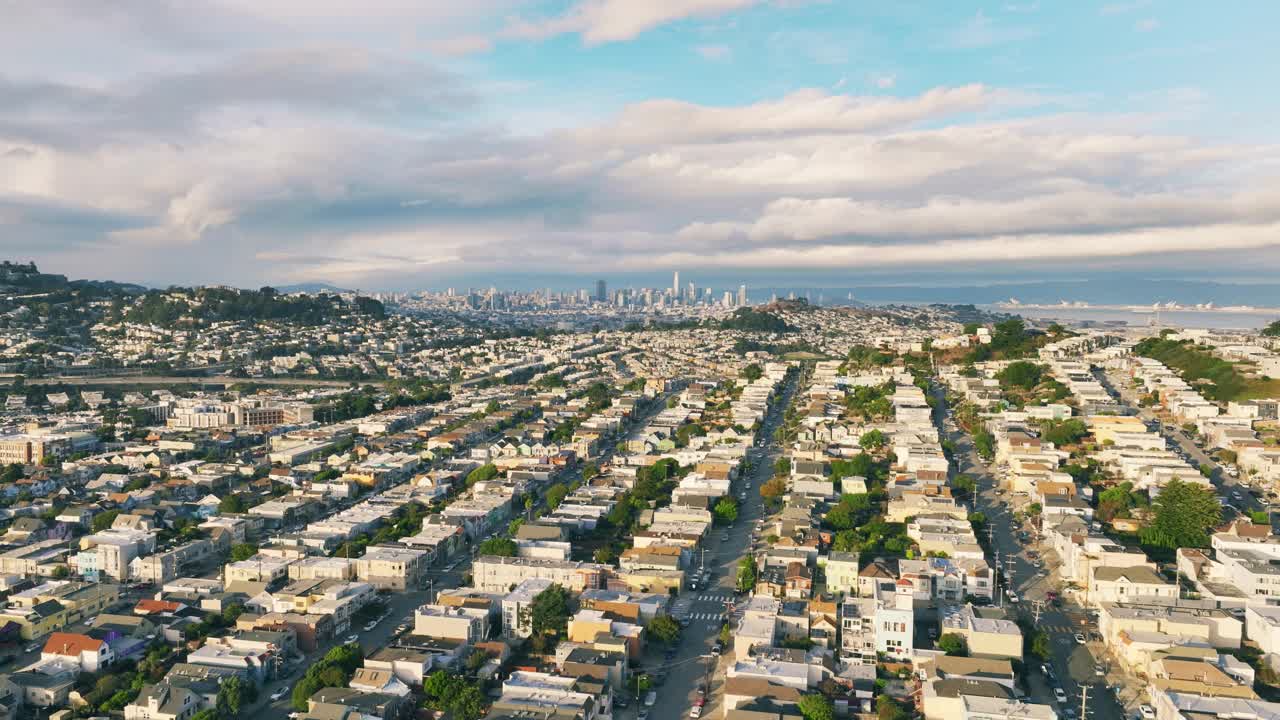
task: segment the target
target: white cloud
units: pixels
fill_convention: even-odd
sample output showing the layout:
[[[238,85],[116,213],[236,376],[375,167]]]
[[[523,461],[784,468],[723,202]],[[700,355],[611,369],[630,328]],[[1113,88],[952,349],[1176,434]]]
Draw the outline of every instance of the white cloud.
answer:
[[[605,124],[571,133],[580,141],[596,143],[679,143],[823,133],[862,133],[882,128],[908,126],[914,123],[1021,101],[1022,96],[977,85],[951,88],[937,88],[913,98],[863,97],[829,93],[815,89],[796,91],[778,100],[761,102],[743,107],[713,107],[672,100],[647,101],[628,106],[615,118]]]
[[[664,24],[690,18],[710,18],[757,4],[761,0],[668,0],[649,2],[637,2],[633,0],[580,0],[563,14],[550,19],[533,21],[523,20],[513,21],[504,31],[504,36],[540,39],[568,33],[578,33],[589,46],[632,39],[644,32]]]
[[[1160,24],[1159,20],[1152,18],[1146,18],[1136,22],[1134,26],[1136,31],[1143,32],[1150,32],[1159,28]]]
[[[912,97],[855,96],[812,89],[740,106],[714,107],[673,100],[636,102],[604,120],[557,132],[513,134],[436,116],[468,94],[439,71],[372,53],[246,54],[233,60],[127,82],[88,85],[8,81],[0,111],[0,232],[46,241],[37,258],[55,258],[62,273],[155,282],[338,278],[348,285],[376,283],[379,277],[404,273],[658,268],[675,261],[690,267],[905,267],[991,257],[1036,261],[1148,255],[1195,249],[1270,247],[1280,210],[1274,175],[1280,152],[1269,146],[1222,146],[1144,131],[1132,117],[1126,127],[1096,116],[995,118],[1006,108],[1046,110],[1044,98],[979,85],[939,88]]]

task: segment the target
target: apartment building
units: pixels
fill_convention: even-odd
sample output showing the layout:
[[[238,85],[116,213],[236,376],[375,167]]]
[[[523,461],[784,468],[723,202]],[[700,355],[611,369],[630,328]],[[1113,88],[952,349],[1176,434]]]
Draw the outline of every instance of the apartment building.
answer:
[[[403,590],[416,588],[420,583],[429,564],[430,556],[427,551],[398,545],[375,545],[367,548],[363,556],[353,561],[357,578],[372,585],[378,589]]]

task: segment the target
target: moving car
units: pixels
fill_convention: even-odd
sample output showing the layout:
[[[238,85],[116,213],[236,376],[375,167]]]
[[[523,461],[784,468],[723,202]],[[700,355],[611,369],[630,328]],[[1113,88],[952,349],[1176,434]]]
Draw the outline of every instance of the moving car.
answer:
[[[1076,633],[1074,636],[1075,642],[1082,645],[1086,643],[1086,637],[1081,633]]]
[[[348,644],[357,643],[359,640],[359,636],[355,634],[351,634],[344,639],[344,643]]]
[[[288,688],[281,688],[271,694],[270,699],[272,701],[276,701],[284,697]]]

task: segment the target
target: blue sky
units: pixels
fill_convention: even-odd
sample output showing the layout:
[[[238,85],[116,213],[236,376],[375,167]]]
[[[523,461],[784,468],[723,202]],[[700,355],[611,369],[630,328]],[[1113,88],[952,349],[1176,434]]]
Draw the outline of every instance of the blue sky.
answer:
[[[1078,276],[1109,271],[1246,280],[1270,277],[1280,265],[1280,171],[1273,72],[1280,62],[1273,39],[1280,6],[1260,1],[1217,6],[1192,2],[861,2],[828,0],[473,0],[467,3],[400,0],[155,3],[52,0],[6,8],[0,39],[9,50],[0,86],[0,253],[79,277],[104,277],[152,284],[329,282],[370,288],[486,284],[486,277],[660,277],[676,267],[727,283],[785,276],[791,284],[925,275],[972,283],[987,278]]]

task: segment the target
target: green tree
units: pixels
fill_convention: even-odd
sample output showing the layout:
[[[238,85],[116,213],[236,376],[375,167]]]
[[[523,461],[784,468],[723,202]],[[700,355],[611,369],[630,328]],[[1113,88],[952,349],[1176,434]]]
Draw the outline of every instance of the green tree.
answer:
[[[581,476],[584,482],[589,481],[600,474],[600,469],[597,464],[588,462],[582,465]]]
[[[755,587],[757,580],[757,570],[755,562],[749,555],[740,559],[737,566],[736,587],[740,592],[749,592]]]
[[[529,608],[529,623],[531,631],[531,643],[536,652],[546,652],[553,648],[567,631],[567,623],[570,616],[569,596],[565,588],[558,584],[553,584],[536,596]]]
[[[952,482],[952,488],[960,495],[965,496],[969,496],[973,495],[976,489],[976,482],[971,476],[960,474],[955,477]]]
[[[994,458],[995,450],[995,439],[991,432],[984,427],[980,427],[973,431],[973,439],[974,449],[984,461],[989,461]]]
[[[649,624],[646,629],[651,636],[660,643],[670,646],[678,642],[681,630],[680,625],[673,619],[669,615],[657,615]]]
[[[93,517],[92,523],[92,527],[95,532],[101,532],[110,528],[117,517],[121,514],[120,510],[113,509],[98,514]]]
[[[559,507],[569,492],[569,488],[563,483],[555,483],[548,488],[545,494],[545,499],[548,507],[554,510]]]
[[[492,537],[481,542],[478,548],[479,555],[487,555],[505,557],[515,557],[518,553],[518,549],[516,544],[513,540],[503,537]]]
[[[231,546],[230,557],[231,562],[237,562],[247,560],[257,554],[259,548],[255,545],[250,543],[242,543]]]
[[[759,379],[763,376],[763,370],[757,363],[751,363],[742,369],[741,376],[749,382],[753,382]]]
[[[887,440],[882,431],[878,429],[874,429],[865,433],[860,437],[859,442],[860,447],[869,452],[879,450],[887,445]]]
[[[237,494],[230,494],[220,499],[218,509],[220,513],[234,513],[236,514],[245,513],[248,509],[243,499]]]
[[[1042,661],[1047,661],[1051,656],[1051,651],[1050,638],[1047,632],[1041,629],[1036,629],[1030,634],[1028,642],[1029,650],[1030,654],[1038,658]]]
[[[497,467],[491,463],[487,463],[469,472],[466,481],[466,486],[469,488],[480,482],[488,481],[496,477],[499,473]]]
[[[1221,522],[1221,507],[1212,492],[1199,484],[1185,482],[1175,479],[1166,484],[1152,503],[1153,517],[1152,523],[1141,531],[1141,540],[1146,544],[1162,548],[1208,547],[1210,530]]]
[[[729,524],[735,521],[738,515],[738,506],[735,500],[729,497],[723,497],[714,506],[713,511],[716,522],[723,524]]]
[[[1076,443],[1089,434],[1088,428],[1082,420],[1074,418],[1056,422],[1049,422],[1045,424],[1042,434],[1043,439],[1059,447]]]
[[[831,701],[822,694],[806,694],[802,696],[797,706],[804,720],[834,720],[834,709]]]
[[[774,464],[774,470],[777,475],[788,475],[791,471],[791,459],[787,456],[782,456],[777,459]]]
[[[950,656],[959,656],[963,657],[968,655],[968,648],[966,639],[961,635],[953,633],[945,633],[937,641],[938,648]]]
[[[257,692],[253,686],[245,683],[239,676],[232,676],[224,681],[218,689],[215,706],[219,715],[223,718],[235,718],[250,703],[256,699]]]
[[[876,699],[876,709],[878,720],[910,720],[911,715],[903,705],[889,696],[881,693]]]
[[[1041,366],[1027,361],[1018,361],[1009,364],[995,376],[1003,386],[1008,386],[1030,390],[1040,383],[1043,372]]]

